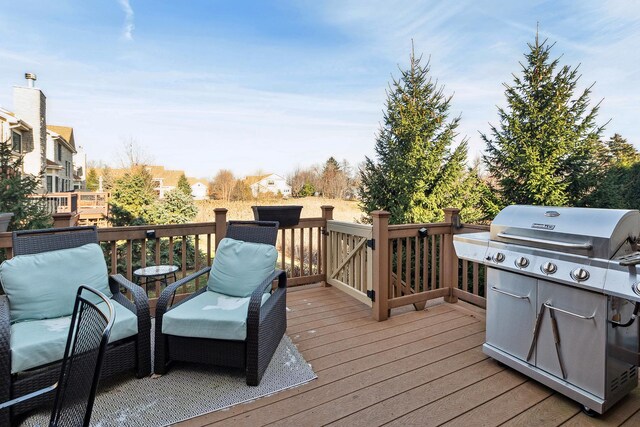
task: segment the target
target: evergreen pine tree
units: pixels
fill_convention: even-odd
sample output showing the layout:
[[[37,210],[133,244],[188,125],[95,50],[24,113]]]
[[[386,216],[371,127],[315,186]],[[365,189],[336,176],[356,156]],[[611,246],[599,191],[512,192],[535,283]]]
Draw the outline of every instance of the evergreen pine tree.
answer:
[[[90,168],[87,175],[86,182],[86,189],[89,191],[97,191],[99,188],[99,178],[97,172],[95,168]]]
[[[390,222],[394,224],[432,222],[443,218],[442,208],[458,205],[460,201],[456,200],[454,188],[459,185],[465,168],[467,143],[463,141],[455,149],[451,149],[460,117],[449,119],[450,97],[445,96],[441,87],[429,77],[429,63],[423,66],[412,51],[409,70],[401,70],[400,80],[393,80],[388,91],[383,124],[376,139],[376,160],[367,157],[361,171],[361,181],[359,189],[361,200],[361,209],[367,214],[374,210],[382,209],[391,212]]]
[[[182,173],[177,183],[177,189],[181,191],[185,194],[189,196],[193,195],[192,194],[192,189],[184,173]]]
[[[158,224],[183,224],[191,222],[195,219],[198,211],[191,194],[186,194],[178,188],[165,193],[164,198],[159,203],[154,216],[150,222]]]
[[[111,221],[114,226],[131,225],[140,225],[152,222],[157,215],[157,197],[153,187],[151,174],[143,167],[135,166],[121,178],[116,181],[112,190],[112,195],[110,203]]]
[[[36,193],[40,184],[40,179],[29,174],[22,173],[23,158],[13,154],[10,141],[0,141],[0,212],[13,214],[8,227],[8,231],[27,229],[37,229],[51,227],[52,219],[41,200],[27,197]]]
[[[512,85],[505,84],[507,109],[498,108],[499,127],[491,126],[491,137],[481,134],[486,146],[484,161],[490,174],[495,178],[502,204],[569,205],[581,204],[584,199],[595,187],[602,171],[597,154],[603,147],[598,138],[602,128],[595,125],[598,106],[589,108],[591,86],[574,98],[579,77],[577,69],[567,66],[559,67],[559,59],[550,60],[550,52],[553,46],[539,40],[536,33],[535,44],[528,44],[530,50],[525,56],[526,60],[522,67],[522,76],[515,76]]]
[[[603,143],[604,150],[599,153],[604,172],[595,189],[584,201],[584,205],[589,207],[623,209],[637,209],[640,204],[638,200],[634,198],[635,189],[639,184],[637,171],[640,164],[640,154],[633,145],[617,133],[607,141]]]

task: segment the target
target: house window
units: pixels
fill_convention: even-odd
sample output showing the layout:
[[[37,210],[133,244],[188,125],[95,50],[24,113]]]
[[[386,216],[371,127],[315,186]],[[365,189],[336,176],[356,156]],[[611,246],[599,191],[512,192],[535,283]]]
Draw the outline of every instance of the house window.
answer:
[[[62,160],[62,144],[58,143],[57,148],[57,160],[60,161]]]
[[[51,175],[47,175],[46,178],[46,188],[49,193],[53,192],[53,178]]]
[[[12,150],[15,152],[22,152],[22,141],[21,139],[22,135],[16,132],[12,132]]]
[[[60,182],[59,177],[56,176],[55,179],[55,183],[54,192],[59,192],[60,190]]]
[[[65,162],[65,172],[67,177],[71,176],[70,175],[70,162],[66,161]]]
[[[268,180],[267,183],[267,185],[271,186],[275,185],[275,184],[274,180]]]

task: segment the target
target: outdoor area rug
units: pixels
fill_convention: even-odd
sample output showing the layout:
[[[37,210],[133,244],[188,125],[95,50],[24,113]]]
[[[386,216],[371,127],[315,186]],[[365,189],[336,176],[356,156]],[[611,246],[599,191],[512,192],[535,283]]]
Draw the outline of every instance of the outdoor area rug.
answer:
[[[258,387],[248,387],[242,370],[210,366],[175,363],[166,375],[156,378],[135,379],[135,377],[111,379],[100,384],[90,424],[99,427],[122,426],[164,426],[262,397],[303,384],[317,378],[310,366],[303,358],[286,334],[279,345]],[[48,426],[50,412],[45,410],[32,415],[23,422],[21,426]]]

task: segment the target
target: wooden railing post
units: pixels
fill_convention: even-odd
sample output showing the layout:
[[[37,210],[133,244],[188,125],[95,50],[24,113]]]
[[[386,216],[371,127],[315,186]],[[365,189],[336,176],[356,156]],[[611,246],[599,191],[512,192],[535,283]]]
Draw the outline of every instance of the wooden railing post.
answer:
[[[451,226],[449,233],[444,235],[443,267],[444,273],[444,283],[446,287],[449,287],[449,295],[444,297],[445,302],[451,303],[455,303],[458,301],[458,297],[454,293],[453,289],[457,288],[458,280],[458,258],[455,252],[453,244],[453,236],[456,230],[461,225],[459,213],[461,209],[453,208],[444,208],[445,218],[445,222]]]
[[[60,228],[76,226],[78,224],[78,220],[79,216],[77,212],[65,212],[61,213],[55,213],[52,215],[53,219],[53,228]]]
[[[215,218],[215,222],[216,226],[215,233],[215,246],[217,251],[217,249],[220,241],[226,236],[227,222],[227,218],[226,218],[228,210],[225,208],[214,208]]]
[[[372,314],[375,320],[380,321],[386,320],[389,315],[388,301],[389,289],[389,248],[388,229],[390,213],[385,211],[373,211],[371,213],[373,220],[372,239],[373,237],[373,278],[373,307]]]
[[[328,245],[328,238],[327,221],[332,220],[334,207],[329,205],[321,206],[323,222],[323,226],[321,231],[322,235],[322,248],[320,248],[320,254],[321,265],[320,263],[322,269],[321,273],[323,277],[322,286],[329,286],[327,282],[328,263],[329,257],[333,255],[330,253],[330,249]]]

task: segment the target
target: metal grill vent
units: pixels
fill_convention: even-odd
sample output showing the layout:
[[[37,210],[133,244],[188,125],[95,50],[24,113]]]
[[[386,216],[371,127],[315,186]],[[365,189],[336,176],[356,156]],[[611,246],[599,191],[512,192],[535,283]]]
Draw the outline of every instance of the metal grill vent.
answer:
[[[637,376],[636,370],[636,366],[632,366],[631,368],[624,372],[617,378],[613,379],[610,384],[610,390],[611,392],[615,391],[618,387],[623,386],[630,378],[634,378],[636,374]]]

